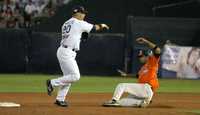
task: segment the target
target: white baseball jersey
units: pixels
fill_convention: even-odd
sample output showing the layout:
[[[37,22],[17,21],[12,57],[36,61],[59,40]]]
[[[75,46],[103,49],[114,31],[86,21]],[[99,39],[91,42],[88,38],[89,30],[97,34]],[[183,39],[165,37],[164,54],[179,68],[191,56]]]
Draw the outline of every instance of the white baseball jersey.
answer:
[[[88,33],[92,30],[93,26],[93,25],[85,21],[76,19],[77,18],[71,18],[63,24],[62,29],[62,38],[61,45],[58,49],[57,52],[57,56],[61,69],[63,73],[63,76],[59,78],[53,79],[51,81],[52,86],[56,87],[60,87],[60,88],[57,95],[56,100],[63,101],[65,100],[66,95],[67,95],[72,83],[73,83],[79,80],[80,78],[80,73],[76,60],[75,61],[76,56],[76,52],[75,52],[70,49],[73,49],[77,51],[80,49],[81,36],[83,32],[87,32]],[[68,47],[67,49],[61,46],[63,45],[64,45]]]
[[[71,48],[71,49],[75,49],[77,52],[80,48],[81,36],[83,32],[85,32],[89,33],[92,29],[94,25],[82,20],[78,20],[78,19],[72,17],[72,18],[65,22],[62,27],[62,38],[61,45],[65,45]]]

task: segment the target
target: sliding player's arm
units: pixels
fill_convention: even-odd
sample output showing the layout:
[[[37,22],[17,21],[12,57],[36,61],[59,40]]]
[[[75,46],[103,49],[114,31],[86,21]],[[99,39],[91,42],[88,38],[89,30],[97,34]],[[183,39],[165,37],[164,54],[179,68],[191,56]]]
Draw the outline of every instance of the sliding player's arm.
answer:
[[[155,55],[160,55],[161,54],[161,50],[157,45],[150,41],[145,38],[141,37],[137,38],[136,41],[140,44],[146,44],[149,48],[153,49]]]

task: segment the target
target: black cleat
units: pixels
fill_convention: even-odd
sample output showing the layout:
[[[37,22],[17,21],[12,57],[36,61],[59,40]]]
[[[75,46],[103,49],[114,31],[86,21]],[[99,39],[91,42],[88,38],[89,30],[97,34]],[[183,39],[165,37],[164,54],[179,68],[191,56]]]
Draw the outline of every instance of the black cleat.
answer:
[[[119,101],[114,100],[110,100],[110,101],[104,103],[103,106],[106,107],[120,107],[121,105],[117,102]]]
[[[67,107],[68,105],[69,104],[65,101],[61,101],[55,100],[57,101],[53,104],[55,104],[61,107]]]
[[[53,88],[52,83],[51,85],[51,80],[47,80],[46,83],[47,89],[47,93],[50,97],[51,96],[54,89]]]

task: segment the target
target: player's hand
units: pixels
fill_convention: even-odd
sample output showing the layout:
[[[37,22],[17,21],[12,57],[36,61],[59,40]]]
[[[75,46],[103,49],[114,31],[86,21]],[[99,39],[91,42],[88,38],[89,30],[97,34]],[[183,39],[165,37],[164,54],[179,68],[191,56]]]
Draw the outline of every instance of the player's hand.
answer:
[[[103,29],[105,29],[109,30],[109,26],[105,24],[100,24]]]
[[[137,42],[140,44],[144,44],[148,41],[144,38],[142,37],[140,37],[136,39],[136,43]]]

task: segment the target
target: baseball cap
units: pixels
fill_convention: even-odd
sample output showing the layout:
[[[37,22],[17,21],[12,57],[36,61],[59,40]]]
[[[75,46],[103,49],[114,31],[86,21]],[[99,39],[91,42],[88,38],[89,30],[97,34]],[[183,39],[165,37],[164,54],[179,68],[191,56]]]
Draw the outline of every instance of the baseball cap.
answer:
[[[87,14],[88,13],[83,6],[75,6],[72,10],[73,15],[74,14],[79,12],[85,14]]]

